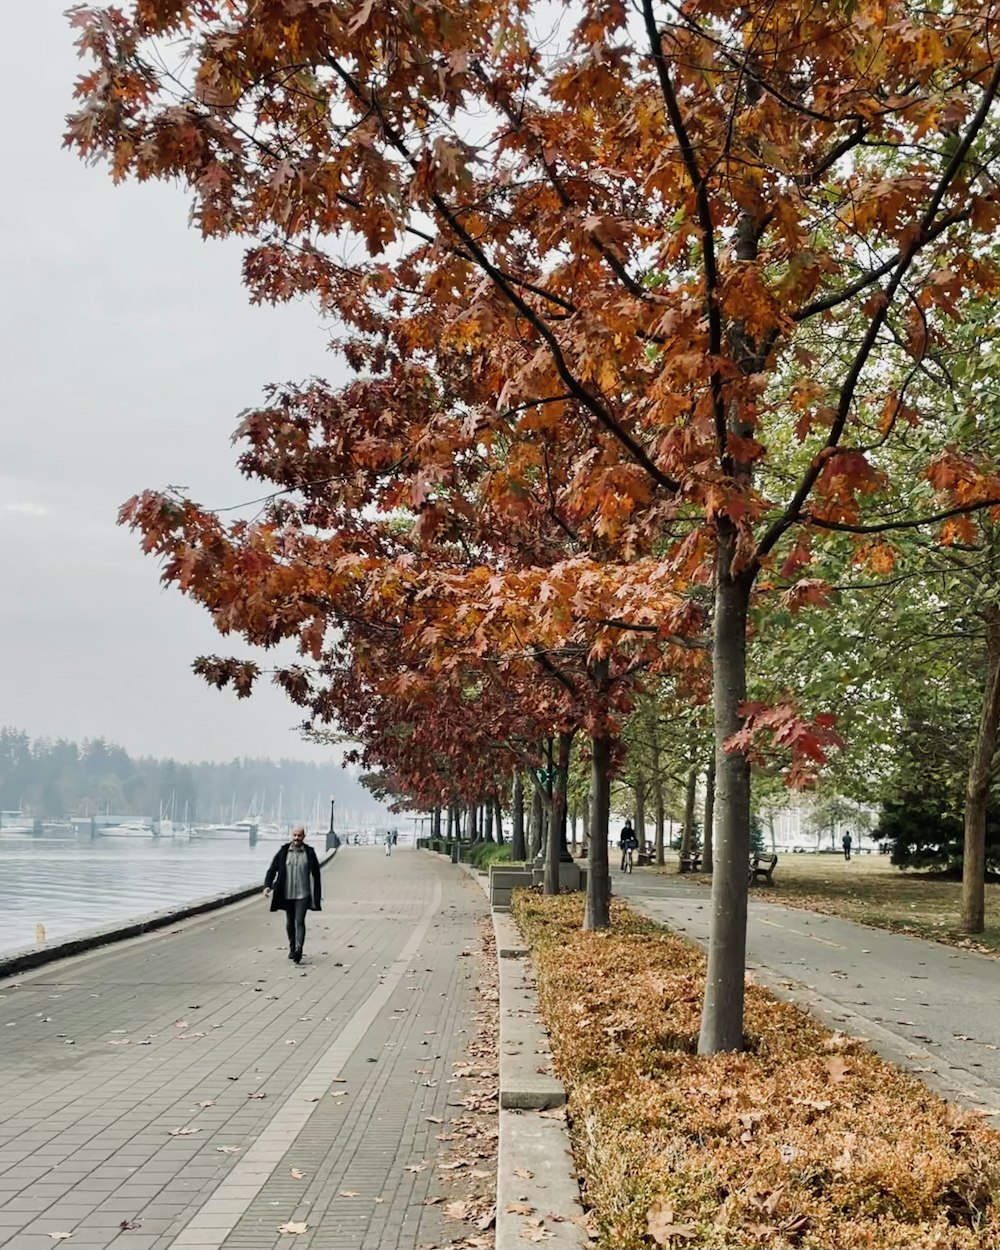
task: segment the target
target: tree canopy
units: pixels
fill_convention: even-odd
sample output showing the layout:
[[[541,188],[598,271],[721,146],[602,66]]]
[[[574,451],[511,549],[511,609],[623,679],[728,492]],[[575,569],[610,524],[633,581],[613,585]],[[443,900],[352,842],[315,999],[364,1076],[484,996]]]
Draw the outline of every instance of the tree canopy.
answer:
[[[824,763],[834,721],[788,700],[748,702],[746,649],[751,612],[776,591],[789,609],[830,598],[809,564],[826,535],[847,533],[870,565],[884,567],[893,531],[934,523],[961,527],[969,512],[1000,506],[995,457],[912,397],[966,303],[994,295],[999,274],[987,251],[1000,219],[995,103],[1000,78],[994,10],[976,2],[919,7],[904,0],[836,0],[828,5],[594,0],[563,12],[533,0],[406,3],[398,0],[135,0],[120,10],[82,6],[72,15],[91,66],[80,80],[66,139],[84,158],[107,160],[115,177],[179,179],[193,193],[193,220],[205,235],[246,240],[245,282],[256,301],[310,296],[339,320],[337,344],[357,378],[339,390],[318,381],[279,389],[243,419],[243,468],[280,492],[260,518],[224,524],[189,500],[150,491],[123,512],[165,564],[165,577],[208,606],[219,628],[267,645],[291,637],[318,667],[313,709],[337,715],[336,685],[323,672],[332,632],[358,624],[351,662],[370,675],[371,632],[388,629],[400,662],[382,663],[377,681],[401,695],[417,667],[441,675],[491,663],[518,672],[526,662],[573,700],[602,760],[640,673],[693,675],[710,638],[718,784],[712,939],[701,1048],[708,1051],[741,1046],[751,757],[769,743],[789,752],[793,780]],[[222,660],[204,671],[247,692],[257,674]],[[606,865],[591,863],[594,888],[606,888]],[[284,671],[278,680],[302,693],[302,674]]]

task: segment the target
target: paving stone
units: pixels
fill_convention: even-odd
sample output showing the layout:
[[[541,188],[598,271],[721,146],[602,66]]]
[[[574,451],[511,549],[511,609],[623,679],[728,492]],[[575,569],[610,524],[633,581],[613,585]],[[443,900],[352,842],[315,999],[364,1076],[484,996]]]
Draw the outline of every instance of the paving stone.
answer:
[[[0,1144],[0,1219],[23,1219],[17,1227],[0,1221],[0,1244],[14,1250],[13,1236],[54,1207],[80,1250],[260,1250],[293,1244],[299,1250],[408,1250],[453,1239],[457,1226],[422,1200],[440,1188],[433,1167],[407,1174],[404,1167],[432,1161],[442,1147],[435,1137],[461,1097],[462,1082],[450,1083],[454,1064],[466,1059],[477,1004],[475,962],[461,956],[477,946],[477,923],[488,913],[482,892],[465,874],[442,860],[406,850],[390,858],[354,847],[342,851],[324,871],[325,910],[309,916],[305,961],[297,968],[285,959],[283,917],[269,914],[260,898],[146,936],[44,966],[17,978],[22,988],[0,999],[0,1027],[12,1020],[0,1062],[6,1128],[18,1130]],[[311,1224],[307,1237],[284,1238],[276,1228],[294,1215]],[[66,1049],[38,1019],[39,1003],[76,1045]],[[118,1028],[134,1042],[126,1048],[106,1045]],[[55,1244],[32,1233],[15,1250]],[[141,1228],[121,1232],[121,1219],[137,1219]],[[169,1130],[188,1127],[198,1131],[172,1137]],[[46,1186],[43,1206],[30,1192]]]

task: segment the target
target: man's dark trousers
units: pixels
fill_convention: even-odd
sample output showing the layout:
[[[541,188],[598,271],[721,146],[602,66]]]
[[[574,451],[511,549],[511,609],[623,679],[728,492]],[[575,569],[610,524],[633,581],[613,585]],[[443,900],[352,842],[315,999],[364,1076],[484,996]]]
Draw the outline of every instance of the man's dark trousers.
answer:
[[[301,955],[304,946],[305,934],[305,919],[309,901],[308,897],[299,899],[287,900],[284,905],[286,916],[286,928],[289,944],[290,955]]]

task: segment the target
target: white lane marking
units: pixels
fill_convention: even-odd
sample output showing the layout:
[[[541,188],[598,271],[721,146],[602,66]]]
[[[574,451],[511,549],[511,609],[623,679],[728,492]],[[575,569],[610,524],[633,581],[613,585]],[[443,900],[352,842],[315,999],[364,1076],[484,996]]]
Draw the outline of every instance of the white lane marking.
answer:
[[[796,935],[804,937],[827,946],[842,950],[848,949],[841,944],[781,924],[777,922],[758,918],[758,923],[783,930]]]

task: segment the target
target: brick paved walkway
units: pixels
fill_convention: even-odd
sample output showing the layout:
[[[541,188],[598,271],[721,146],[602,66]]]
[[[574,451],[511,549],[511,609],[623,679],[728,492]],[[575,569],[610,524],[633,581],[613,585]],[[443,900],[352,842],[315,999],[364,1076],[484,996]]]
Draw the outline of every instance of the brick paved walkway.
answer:
[[[3,1085],[0,1133],[0,1248],[34,1250],[59,1244],[50,1234],[71,1232],[70,1250],[231,1250],[314,1246],[318,1250],[410,1250],[447,1241],[456,1234],[436,1205],[423,1205],[437,1183],[433,1161],[445,1148],[438,1138],[463,1096],[452,1067],[466,1057],[476,1008],[477,958],[477,920],[487,914],[482,893],[469,878],[438,858],[402,849],[388,859],[377,849],[350,847],[324,870],[324,912],[310,915],[305,960],[299,969],[287,961],[283,919],[258,898],[139,939],[71,958],[0,983],[0,1076]],[[308,1223],[305,1235],[279,1234],[279,1224]]]

